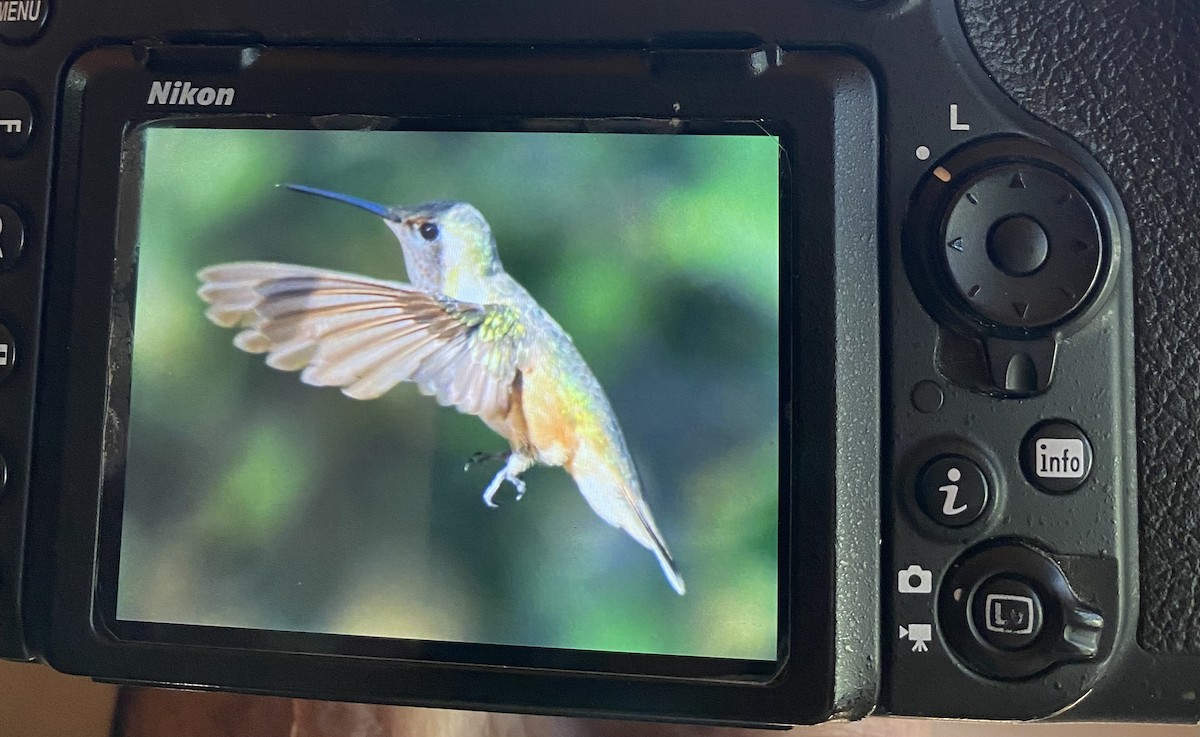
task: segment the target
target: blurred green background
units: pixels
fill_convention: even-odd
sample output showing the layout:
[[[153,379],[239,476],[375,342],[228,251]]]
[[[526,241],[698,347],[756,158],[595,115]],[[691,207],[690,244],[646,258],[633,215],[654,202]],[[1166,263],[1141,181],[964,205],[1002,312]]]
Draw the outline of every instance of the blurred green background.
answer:
[[[147,130],[141,214],[132,401],[118,606],[120,619],[456,641],[773,660],[776,654],[778,454],[778,151],[775,139],[763,136],[154,129]],[[275,260],[405,280],[400,247],[382,223],[362,210],[277,188],[279,182],[299,182],[396,205],[446,199],[470,201],[490,220],[504,265],[568,331],[609,396],[641,474],[648,502],[689,587],[685,597],[673,593],[651,553],[593,514],[563,469],[538,467],[527,472],[528,494],[518,503],[507,484],[489,510],[480,497],[499,464],[463,467],[473,452],[507,451],[507,444],[477,419],[440,406],[405,383],[378,400],[355,401],[332,388],[313,388],[232,346],[235,332],[207,322],[195,272],[207,265],[233,260]]]

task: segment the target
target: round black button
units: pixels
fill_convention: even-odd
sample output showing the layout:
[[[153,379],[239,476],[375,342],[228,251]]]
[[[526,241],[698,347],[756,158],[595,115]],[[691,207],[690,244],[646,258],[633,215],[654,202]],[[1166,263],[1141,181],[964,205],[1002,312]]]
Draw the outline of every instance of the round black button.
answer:
[[[994,164],[969,177],[954,192],[942,221],[942,242],[939,246],[947,279],[963,306],[995,325],[1027,329],[1045,327],[1065,320],[1082,307],[1101,280],[1105,252],[1096,212],[1075,184],[1055,171],[1033,164]]]
[[[929,414],[938,411],[943,405],[945,397],[942,387],[936,382],[932,380],[922,380],[913,387],[910,395],[910,399],[915,409],[923,413]]]
[[[18,214],[10,207],[0,204],[0,271],[6,271],[14,266],[23,249],[25,242],[25,227]]]
[[[971,594],[970,608],[973,627],[977,637],[992,646],[1004,650],[1021,650],[1034,644],[1041,633],[1043,624],[1042,603],[1036,591],[1021,579],[1001,574],[986,581]]]
[[[13,157],[23,152],[29,142],[34,121],[31,106],[25,97],[13,90],[1,90],[0,95],[0,156]],[[6,3],[0,0],[0,10]]]
[[[15,360],[15,344],[11,333],[6,326],[0,323],[0,381],[4,380],[11,374]]]
[[[1021,446],[1021,459],[1022,467],[1030,483],[1041,490],[1053,493],[1069,492],[1079,488],[1089,476],[1093,459],[1092,448],[1086,435],[1075,425],[1066,421],[1056,420],[1039,424],[1026,437]]]
[[[1001,220],[992,228],[988,238],[988,254],[994,264],[1007,274],[1014,276],[1023,276],[1033,273],[1045,263],[1049,248],[1048,239],[1045,231],[1037,221],[1025,215],[1015,215]]]
[[[959,455],[945,455],[934,459],[923,467],[917,477],[916,498],[921,510],[936,523],[950,527],[962,527],[972,523],[984,512],[988,498],[988,485],[986,477],[979,465],[969,458]]]
[[[26,43],[36,38],[41,32],[49,16],[51,0],[0,0],[0,41],[11,43]]]

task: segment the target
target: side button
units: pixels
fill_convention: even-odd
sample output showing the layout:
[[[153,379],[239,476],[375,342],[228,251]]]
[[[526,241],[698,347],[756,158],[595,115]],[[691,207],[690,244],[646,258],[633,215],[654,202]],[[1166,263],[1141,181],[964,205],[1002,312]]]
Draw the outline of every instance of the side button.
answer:
[[[0,156],[15,157],[21,154],[29,143],[34,122],[31,105],[25,97],[13,90],[2,90],[0,94]],[[0,1],[0,13],[5,6],[19,3],[7,3]]]
[[[16,359],[15,344],[13,337],[11,333],[6,326],[0,323],[0,382],[4,381],[11,373]]]
[[[0,272],[9,270],[16,264],[25,244],[26,237],[25,226],[17,212],[6,205],[0,204]]]

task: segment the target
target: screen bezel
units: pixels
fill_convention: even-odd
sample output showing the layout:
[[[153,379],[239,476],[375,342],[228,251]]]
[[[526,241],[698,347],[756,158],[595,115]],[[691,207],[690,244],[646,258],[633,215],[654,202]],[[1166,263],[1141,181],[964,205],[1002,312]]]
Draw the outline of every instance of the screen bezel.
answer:
[[[834,481],[843,475],[835,450],[841,419],[835,406],[839,355],[838,254],[849,248],[873,247],[877,139],[846,136],[876,129],[873,82],[861,64],[835,53],[789,54],[783,64],[715,69],[692,65],[686,55],[659,66],[642,51],[343,51],[308,49],[267,49],[243,71],[188,75],[199,84],[238,84],[238,99],[230,113],[301,115],[335,126],[347,112],[392,119],[397,113],[445,125],[464,119],[671,121],[675,115],[691,121],[770,120],[798,144],[790,153],[794,176],[786,216],[791,236],[782,242],[781,322],[793,328],[780,350],[788,396],[782,428],[792,462],[787,478],[806,481],[782,496],[780,561],[801,561],[782,576],[780,668],[768,682],[643,673],[631,664],[608,673],[387,658],[368,653],[297,653],[289,649],[233,651],[221,643],[127,642],[114,637],[96,603],[105,597],[96,560],[113,539],[111,506],[98,507],[99,490],[110,481],[105,449],[119,446],[125,418],[108,410],[127,403],[108,355],[129,337],[121,328],[131,316],[132,262],[117,257],[116,243],[131,242],[130,233],[117,234],[117,187],[123,136],[132,124],[165,116],[144,105],[151,80],[180,77],[145,68],[128,48],[107,48],[83,56],[68,74],[54,241],[74,247],[52,249],[38,430],[49,453],[63,462],[38,466],[35,479],[58,549],[43,655],[62,670],[127,681],[205,685],[251,691],[371,701],[754,723],[798,723],[824,720],[833,709],[835,632],[834,555],[845,543],[834,536]],[[836,634],[861,639],[871,632],[878,613],[873,610]],[[872,251],[857,258],[870,277],[879,255]],[[861,318],[878,322],[867,301]],[[849,548],[874,550],[873,540]],[[866,386],[877,396],[877,376]]]

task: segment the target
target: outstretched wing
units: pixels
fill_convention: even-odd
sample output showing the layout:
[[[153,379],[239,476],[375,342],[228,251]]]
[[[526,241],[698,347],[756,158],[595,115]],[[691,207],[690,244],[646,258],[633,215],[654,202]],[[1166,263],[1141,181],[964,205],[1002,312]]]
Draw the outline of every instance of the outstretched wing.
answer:
[[[199,294],[210,306],[206,314],[217,325],[244,328],[233,340],[236,346],[250,353],[267,353],[266,364],[284,371],[302,370],[301,380],[311,385],[341,387],[344,394],[360,400],[378,397],[400,382],[411,381],[442,404],[476,416],[507,412],[516,375],[525,360],[529,341],[520,313],[510,306],[473,304],[423,292],[410,285],[315,268],[278,263],[240,262],[215,265],[202,270]]]

